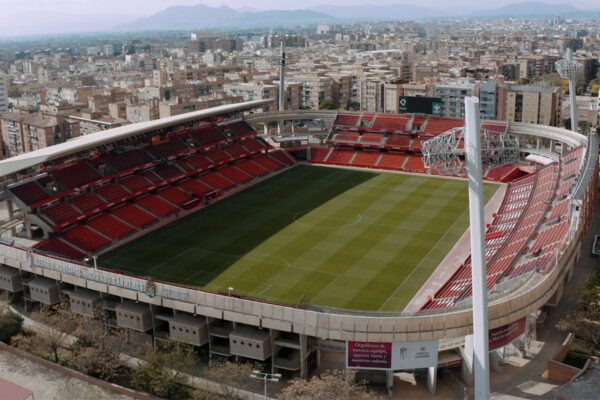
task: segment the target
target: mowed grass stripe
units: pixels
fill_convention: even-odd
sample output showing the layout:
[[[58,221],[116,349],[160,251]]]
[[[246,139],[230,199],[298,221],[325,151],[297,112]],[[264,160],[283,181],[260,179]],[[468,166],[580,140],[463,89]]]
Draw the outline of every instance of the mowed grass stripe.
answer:
[[[232,285],[235,293],[287,304],[309,301],[319,306],[371,310],[400,311],[428,277],[465,229],[463,212],[466,208],[466,182],[397,174],[384,174],[307,166],[298,166],[291,170],[208,207],[102,256],[99,263],[106,267],[224,292]],[[488,185],[485,190],[488,197],[496,190],[497,185]]]

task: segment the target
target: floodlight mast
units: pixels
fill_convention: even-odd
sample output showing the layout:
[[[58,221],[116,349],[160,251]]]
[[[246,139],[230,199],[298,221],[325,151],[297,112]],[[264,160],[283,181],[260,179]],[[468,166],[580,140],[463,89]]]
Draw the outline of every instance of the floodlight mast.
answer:
[[[561,77],[568,80],[569,84],[570,109],[571,125],[571,130],[578,133],[578,127],[576,109],[576,83],[577,77],[583,73],[583,65],[573,60],[572,49],[567,48],[565,59],[556,62],[555,65],[558,72]]]
[[[465,153],[467,174],[468,178],[471,250],[473,327],[473,366],[475,393],[475,400],[488,400],[490,391],[489,375],[488,306],[486,272],[484,219],[484,204],[482,170],[482,164],[479,99],[475,97],[466,97],[465,102]]]
[[[278,108],[280,112],[285,110],[286,95],[285,84],[285,71],[286,63],[285,42],[285,38],[282,38],[280,49],[280,55],[279,88],[279,101]]]

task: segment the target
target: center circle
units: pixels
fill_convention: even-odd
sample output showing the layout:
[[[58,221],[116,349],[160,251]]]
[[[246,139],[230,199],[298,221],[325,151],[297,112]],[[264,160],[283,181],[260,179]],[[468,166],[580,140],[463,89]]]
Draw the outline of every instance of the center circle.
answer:
[[[354,225],[361,221],[362,217],[359,213],[349,210],[339,213],[340,209],[335,207],[319,207],[321,208],[304,212],[299,212],[294,215],[294,223],[306,228],[317,229],[337,229]]]

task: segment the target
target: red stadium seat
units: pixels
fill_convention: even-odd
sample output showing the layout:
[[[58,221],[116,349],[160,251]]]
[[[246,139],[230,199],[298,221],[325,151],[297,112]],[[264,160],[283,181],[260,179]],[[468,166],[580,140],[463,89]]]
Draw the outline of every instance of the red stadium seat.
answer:
[[[71,259],[75,260],[79,260],[84,258],[85,254],[81,251],[57,237],[52,237],[34,246],[35,249],[45,252],[54,254]]]
[[[130,224],[139,228],[144,228],[156,222],[157,218],[152,215],[134,204],[128,204],[111,211],[116,216]]]
[[[176,212],[180,209],[174,205],[155,195],[148,195],[143,197],[136,199],[136,204],[155,215],[161,217],[165,217]]]
[[[136,229],[119,219],[112,215],[108,214],[105,214],[89,220],[87,224],[95,230],[109,237],[114,240],[118,240],[136,231]]]
[[[105,237],[97,233],[88,227],[83,225],[80,225],[72,228],[62,234],[62,238],[68,242],[87,252],[94,252],[110,245],[111,241]]]

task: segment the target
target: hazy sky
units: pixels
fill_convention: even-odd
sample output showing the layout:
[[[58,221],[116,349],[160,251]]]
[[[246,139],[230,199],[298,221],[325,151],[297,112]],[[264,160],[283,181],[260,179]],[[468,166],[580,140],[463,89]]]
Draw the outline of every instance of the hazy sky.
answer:
[[[287,9],[308,8],[319,5],[335,5],[410,4],[450,10],[454,10],[458,7],[465,10],[496,8],[511,3],[536,0],[293,0],[128,0],[0,0],[0,40],[17,36],[83,32],[106,31],[130,22],[136,18],[148,16],[174,5],[186,5],[205,4],[211,6],[227,5],[233,8],[246,7],[260,9]],[[537,0],[549,3],[567,3],[581,8],[600,9],[600,0]]]
[[[477,8],[493,8],[509,3],[520,2],[528,0],[479,0],[475,2],[471,0],[334,0],[305,0],[301,1],[273,0],[0,0],[0,16],[23,15],[27,13],[56,12],[75,14],[119,13],[142,16],[149,15],[170,6],[179,4],[192,5],[200,3],[212,6],[227,5],[234,8],[247,7],[260,8],[283,9],[305,8],[323,4],[331,5],[362,4],[400,4],[405,3],[425,6],[449,8],[455,6],[476,4]],[[567,3],[584,8],[600,7],[600,0],[541,0],[548,3]]]

